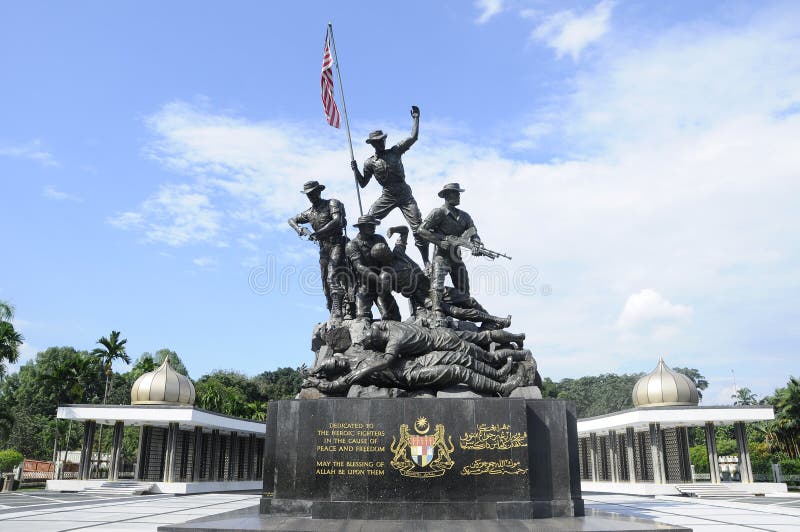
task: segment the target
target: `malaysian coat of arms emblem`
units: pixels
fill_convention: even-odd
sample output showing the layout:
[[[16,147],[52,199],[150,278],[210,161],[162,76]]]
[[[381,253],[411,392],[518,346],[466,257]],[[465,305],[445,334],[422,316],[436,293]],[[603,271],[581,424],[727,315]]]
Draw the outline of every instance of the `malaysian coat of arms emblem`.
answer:
[[[428,434],[430,426],[426,418],[420,417],[414,424],[415,434],[410,434],[408,424],[401,424],[399,439],[393,437],[390,449],[394,456],[389,464],[402,475],[414,478],[429,478],[441,476],[455,464],[450,455],[455,449],[450,435],[446,437],[444,425],[438,423],[433,434]]]

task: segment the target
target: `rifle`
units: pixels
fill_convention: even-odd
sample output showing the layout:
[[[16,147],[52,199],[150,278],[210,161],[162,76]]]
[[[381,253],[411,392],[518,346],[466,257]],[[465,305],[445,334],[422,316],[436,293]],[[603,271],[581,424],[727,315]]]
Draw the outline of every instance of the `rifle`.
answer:
[[[484,256],[492,260],[501,257],[511,260],[511,257],[502,253],[488,249],[481,243],[474,243],[471,239],[476,233],[476,227],[471,227],[464,232],[461,236],[447,235],[445,240],[452,245],[456,245],[462,248],[469,249],[474,256]]]

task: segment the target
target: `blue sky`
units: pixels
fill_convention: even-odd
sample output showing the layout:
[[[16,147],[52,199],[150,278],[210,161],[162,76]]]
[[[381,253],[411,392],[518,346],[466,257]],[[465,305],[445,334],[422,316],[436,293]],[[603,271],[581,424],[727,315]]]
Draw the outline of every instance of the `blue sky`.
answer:
[[[610,371],[650,371],[661,354],[670,365],[698,367],[711,381],[706,403],[727,403],[735,382],[764,395],[800,372],[796,361],[800,327],[798,171],[800,155],[800,6],[791,2],[555,2],[484,0],[477,2],[330,3],[222,2],[21,2],[4,4],[0,13],[0,180],[5,243],[0,269],[0,297],[15,304],[26,359],[52,344],[90,349],[99,336],[121,329],[134,356],[166,346],[179,352],[194,377],[220,367],[249,373],[312,362],[309,340],[312,325],[324,317],[313,245],[299,240],[284,221],[306,206],[301,183],[316,177],[345,202],[351,222],[357,214],[345,134],[326,125],[319,96],[319,74],[326,22],[334,22],[357,158],[361,163],[370,153],[363,140],[371,129],[383,128],[394,142],[408,133],[410,104],[422,108],[420,140],[405,157],[407,177],[424,212],[438,205],[435,192],[444,182],[459,181],[467,190],[462,199],[487,244],[515,257],[509,264],[470,260],[476,294],[493,313],[514,315],[514,330],[527,331],[543,375],[556,379]],[[380,193],[373,182],[363,193],[367,205]]]

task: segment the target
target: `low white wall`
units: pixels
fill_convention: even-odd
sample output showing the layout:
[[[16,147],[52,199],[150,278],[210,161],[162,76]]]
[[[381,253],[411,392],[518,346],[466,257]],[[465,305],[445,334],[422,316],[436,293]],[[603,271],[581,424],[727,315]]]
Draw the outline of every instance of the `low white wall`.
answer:
[[[618,493],[640,495],[679,495],[675,484],[635,483],[624,482],[620,483],[581,481],[581,488],[583,492]],[[721,484],[733,490],[742,491],[756,494],[787,493],[787,487],[786,483],[744,483],[735,482],[731,483]],[[709,485],[711,483],[697,483],[698,486]]]
[[[156,482],[150,493],[173,494],[189,494],[213,492],[261,490],[263,486],[263,481],[252,481],[216,482],[207,481],[201,482]],[[89,487],[99,487],[109,480],[97,479],[95,480],[48,480],[46,486],[48,490],[57,491],[79,492]]]

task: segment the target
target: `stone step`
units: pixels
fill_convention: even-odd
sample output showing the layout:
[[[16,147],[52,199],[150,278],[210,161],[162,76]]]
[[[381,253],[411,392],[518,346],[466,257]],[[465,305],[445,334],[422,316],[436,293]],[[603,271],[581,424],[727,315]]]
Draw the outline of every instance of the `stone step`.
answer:
[[[755,495],[749,492],[732,488],[722,484],[685,484],[676,486],[677,491],[686,496],[702,498],[719,498],[742,497],[754,497]]]
[[[153,488],[154,484],[152,483],[129,481],[119,481],[115,482],[103,482],[100,486],[84,488],[83,492],[98,495],[140,495],[146,493]]]

